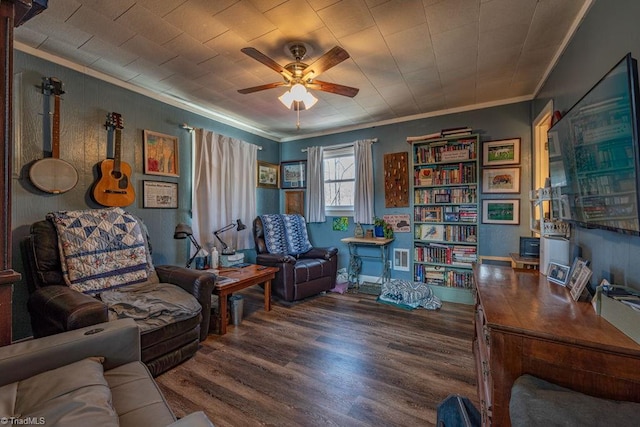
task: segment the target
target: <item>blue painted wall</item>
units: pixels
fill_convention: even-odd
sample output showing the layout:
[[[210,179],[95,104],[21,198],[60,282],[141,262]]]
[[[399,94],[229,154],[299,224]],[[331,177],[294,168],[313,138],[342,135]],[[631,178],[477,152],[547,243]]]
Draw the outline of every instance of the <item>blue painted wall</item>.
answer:
[[[534,117],[550,99],[554,101],[554,110],[565,112],[574,104],[620,60],[630,51],[635,59],[640,59],[640,27],[637,20],[640,15],[640,3],[636,0],[598,0],[593,5],[533,103],[533,111]],[[625,235],[609,231],[587,229],[575,227],[572,230],[571,244],[573,253],[581,251],[583,256],[591,261],[592,273],[591,286],[597,285],[603,277],[615,283],[630,286],[640,290],[640,237]]]

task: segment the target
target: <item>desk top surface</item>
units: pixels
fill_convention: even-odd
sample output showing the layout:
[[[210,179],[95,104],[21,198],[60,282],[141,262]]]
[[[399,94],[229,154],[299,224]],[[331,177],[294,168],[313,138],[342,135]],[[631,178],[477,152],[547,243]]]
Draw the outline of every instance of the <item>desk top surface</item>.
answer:
[[[381,246],[386,245],[394,241],[394,238],[377,238],[379,237],[369,238],[364,237],[362,238],[354,237],[342,238],[341,242],[349,244],[353,244],[374,245]]]

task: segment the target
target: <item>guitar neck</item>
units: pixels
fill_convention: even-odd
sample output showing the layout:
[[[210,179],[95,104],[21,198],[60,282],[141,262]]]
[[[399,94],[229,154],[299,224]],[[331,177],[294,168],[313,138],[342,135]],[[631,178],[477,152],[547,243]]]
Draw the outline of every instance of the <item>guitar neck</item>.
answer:
[[[54,95],[54,112],[53,116],[52,137],[52,158],[60,158],[60,103],[60,95]]]
[[[121,145],[122,137],[121,135],[122,131],[120,128],[116,128],[115,131],[114,155],[114,159],[113,172],[121,172]]]

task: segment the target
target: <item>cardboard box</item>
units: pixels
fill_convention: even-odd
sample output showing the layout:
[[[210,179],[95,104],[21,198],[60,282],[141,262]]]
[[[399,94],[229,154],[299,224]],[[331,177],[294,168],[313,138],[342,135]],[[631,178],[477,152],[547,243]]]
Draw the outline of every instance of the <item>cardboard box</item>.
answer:
[[[636,343],[640,344],[640,312],[635,310],[627,305],[621,302],[609,297],[604,294],[599,294],[599,299],[600,315],[629,337],[633,339]]]

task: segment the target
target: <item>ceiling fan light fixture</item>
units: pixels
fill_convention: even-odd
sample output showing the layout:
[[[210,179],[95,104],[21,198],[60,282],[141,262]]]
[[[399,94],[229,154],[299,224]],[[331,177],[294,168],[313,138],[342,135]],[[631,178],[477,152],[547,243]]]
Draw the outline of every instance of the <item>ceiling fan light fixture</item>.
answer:
[[[311,94],[310,92],[306,92],[304,96],[303,97],[302,102],[304,103],[305,109],[309,109],[315,105],[317,103],[318,99]]]
[[[288,109],[291,109],[291,107],[294,101],[294,97],[291,92],[291,91],[288,90],[278,98],[283,105]]]
[[[290,92],[292,95],[294,100],[297,101],[303,101],[305,97],[308,93],[306,89],[302,84],[298,83],[295,83],[290,90]]]

